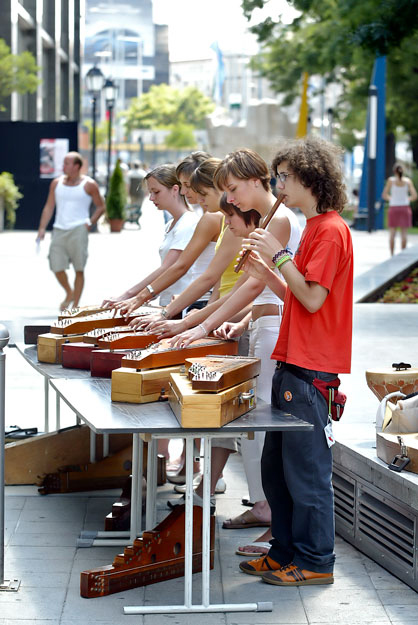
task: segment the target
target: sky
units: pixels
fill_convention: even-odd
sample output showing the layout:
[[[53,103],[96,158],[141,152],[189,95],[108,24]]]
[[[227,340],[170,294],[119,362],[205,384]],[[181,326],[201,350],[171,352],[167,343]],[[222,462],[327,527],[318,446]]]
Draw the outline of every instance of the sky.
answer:
[[[241,0],[153,0],[154,22],[159,23],[165,23],[169,25],[169,42],[170,60],[175,61],[200,58],[207,58],[213,55],[210,46],[214,41],[218,41],[219,47],[223,52],[242,51],[252,54],[257,53],[257,45],[254,35],[248,32],[248,23],[242,12]],[[257,10],[254,14],[254,23],[258,23],[270,14],[274,19],[281,13],[284,20],[290,20],[296,13],[290,8],[285,0],[269,0],[263,10]]]

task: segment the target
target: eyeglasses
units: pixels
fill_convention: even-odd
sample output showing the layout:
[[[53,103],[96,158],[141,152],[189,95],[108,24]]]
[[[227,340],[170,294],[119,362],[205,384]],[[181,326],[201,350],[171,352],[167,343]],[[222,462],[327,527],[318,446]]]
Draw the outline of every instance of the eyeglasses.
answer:
[[[276,175],[278,180],[283,184],[285,184],[287,180],[288,177],[293,175],[295,175],[287,172],[277,172]]]

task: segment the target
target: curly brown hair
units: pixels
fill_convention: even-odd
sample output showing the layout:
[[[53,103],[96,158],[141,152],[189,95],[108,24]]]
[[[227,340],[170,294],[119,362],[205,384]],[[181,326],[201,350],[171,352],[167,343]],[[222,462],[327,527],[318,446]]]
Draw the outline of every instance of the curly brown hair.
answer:
[[[275,155],[272,164],[273,173],[277,177],[279,164],[286,162],[289,168],[296,176],[304,187],[309,188],[317,201],[316,209],[319,214],[331,209],[341,214],[347,202],[345,187],[341,165],[341,159],[343,152],[342,148],[318,137],[307,137],[303,139],[286,140]]]

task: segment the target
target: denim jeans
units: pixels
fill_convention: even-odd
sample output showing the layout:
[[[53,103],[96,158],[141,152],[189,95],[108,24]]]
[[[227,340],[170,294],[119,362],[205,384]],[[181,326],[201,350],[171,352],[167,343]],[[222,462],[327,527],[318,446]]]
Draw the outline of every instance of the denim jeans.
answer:
[[[296,376],[292,371],[285,367],[276,370],[273,378],[272,405],[315,425],[312,432],[267,432],[262,457],[262,476],[263,486],[272,514],[272,541],[269,556],[282,565],[292,562],[301,568],[322,573],[332,573],[335,559],[334,551],[334,508],[332,482],[332,453],[327,444],[324,432],[328,417],[327,402],[314,386]],[[317,378],[327,380],[335,379],[335,374],[302,370],[307,373],[314,373]]]

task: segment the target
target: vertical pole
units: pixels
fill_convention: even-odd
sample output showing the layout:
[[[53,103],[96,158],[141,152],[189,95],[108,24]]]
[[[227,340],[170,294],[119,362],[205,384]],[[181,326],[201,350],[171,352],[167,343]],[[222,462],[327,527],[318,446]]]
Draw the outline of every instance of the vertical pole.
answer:
[[[377,100],[378,92],[375,85],[371,85],[369,88],[369,123],[368,146],[368,228],[368,232],[371,233],[375,227],[375,212],[376,190],[376,164],[377,142]]]
[[[9,343],[9,333],[6,327],[0,324],[0,590],[18,590],[20,583],[18,580],[9,581],[4,579],[4,551],[5,509],[5,459],[4,455],[5,445],[5,356],[3,349]]]
[[[96,105],[97,99],[94,95],[92,98],[92,178],[96,181]]]
[[[4,326],[0,326],[0,453],[1,457],[0,466],[0,584],[4,584],[4,540],[5,518],[4,512],[5,496],[4,485],[5,471],[4,456],[5,434],[5,356],[3,349],[7,344],[9,339],[9,335],[7,330]]]
[[[112,117],[113,107],[109,105],[108,108],[108,140],[107,163],[107,169],[106,192],[106,196],[107,198],[109,187],[110,172],[111,160],[111,143],[112,121]]]

